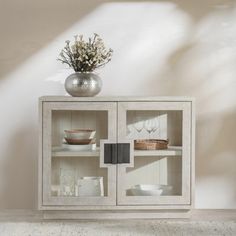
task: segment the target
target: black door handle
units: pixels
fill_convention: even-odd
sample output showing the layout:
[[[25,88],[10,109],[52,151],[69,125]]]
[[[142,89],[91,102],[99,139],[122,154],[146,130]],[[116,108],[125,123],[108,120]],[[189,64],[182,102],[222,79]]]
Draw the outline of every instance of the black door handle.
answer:
[[[104,163],[107,164],[117,164],[118,159],[117,156],[117,144],[115,143],[105,143],[104,146]]]
[[[130,144],[128,143],[105,143],[104,146],[104,163],[107,164],[115,164],[130,163]]]
[[[117,145],[118,159],[118,163],[130,163],[130,144],[128,143],[118,143]]]

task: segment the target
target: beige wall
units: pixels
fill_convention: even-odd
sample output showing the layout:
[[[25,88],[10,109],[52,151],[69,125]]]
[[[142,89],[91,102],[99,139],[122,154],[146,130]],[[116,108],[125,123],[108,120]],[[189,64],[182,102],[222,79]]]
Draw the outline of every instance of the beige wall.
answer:
[[[113,48],[115,52],[112,62],[100,72],[104,85],[100,95],[183,95],[196,97],[197,113],[196,164],[196,208],[236,208],[236,144],[236,68],[236,6],[235,1],[226,0],[124,1],[115,1],[49,0],[35,1],[27,0],[0,0],[0,106],[1,110],[0,121],[1,126],[0,139],[0,209],[13,208],[23,208],[30,209],[35,207],[36,183],[37,137],[37,100],[40,95],[57,94],[64,95],[63,80],[71,71],[66,69],[55,60],[65,40],[77,33],[89,35],[96,31],[103,37],[108,45]]]

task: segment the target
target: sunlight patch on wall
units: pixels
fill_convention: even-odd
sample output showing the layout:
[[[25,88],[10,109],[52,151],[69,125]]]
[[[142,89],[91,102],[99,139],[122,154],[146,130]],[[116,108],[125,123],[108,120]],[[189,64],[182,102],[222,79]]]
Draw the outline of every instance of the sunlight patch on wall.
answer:
[[[235,199],[235,193],[233,188],[232,187],[235,183],[236,182],[231,180],[233,179],[214,176],[210,177],[207,177],[197,183],[196,194],[197,198],[196,199],[195,207],[198,209],[230,209],[236,208]],[[220,203],[220,207],[217,208],[216,203],[215,205],[216,202]],[[205,197],[208,196],[210,197]]]
[[[192,95],[198,97],[197,105],[199,117],[205,116],[218,115],[222,112],[232,111],[236,104],[236,95],[235,91],[236,83],[235,77],[236,71],[235,67],[236,57],[236,25],[233,23],[236,15],[236,8],[223,7],[225,8],[217,8],[212,12],[201,20],[195,27],[189,39],[188,45],[184,48],[176,53],[174,63],[172,60],[172,69],[179,83],[177,89],[179,94],[185,94],[191,92]]]
[[[143,91],[143,87],[144,79],[154,79],[159,80],[156,76],[162,68],[170,54],[185,42],[190,20],[186,14],[179,9],[175,4],[168,2],[141,2],[137,3],[107,3],[102,5],[96,9],[79,22],[75,23],[71,28],[59,36],[42,50],[32,57],[8,77],[7,81],[17,77],[17,81],[27,81],[27,84],[32,86],[32,90],[37,89],[36,84],[45,89],[45,84],[47,87],[46,92],[63,94],[63,84],[66,76],[73,71],[65,69],[65,65],[61,65],[55,60],[64,44],[64,40],[73,39],[73,35],[78,34],[83,34],[88,37],[95,32],[101,35],[107,45],[114,49],[114,56],[110,64],[101,70],[101,74],[104,82],[103,94],[110,93],[118,93],[117,87],[123,90],[118,92],[123,92],[127,94],[134,93],[129,89],[125,89],[121,82],[127,83],[129,78],[130,82],[126,87],[128,88],[131,84],[138,90]],[[19,74],[25,75],[19,78]],[[54,82],[60,82],[60,84],[54,84]],[[144,89],[148,92],[148,86]]]

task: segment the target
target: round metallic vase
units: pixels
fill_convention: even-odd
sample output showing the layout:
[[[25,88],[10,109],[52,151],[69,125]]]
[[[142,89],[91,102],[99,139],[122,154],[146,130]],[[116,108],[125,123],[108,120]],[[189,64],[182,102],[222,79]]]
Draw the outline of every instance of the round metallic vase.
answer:
[[[98,75],[94,73],[89,73],[75,72],[67,77],[65,81],[65,89],[71,96],[78,97],[88,97],[97,95],[101,90],[102,86],[102,81]]]

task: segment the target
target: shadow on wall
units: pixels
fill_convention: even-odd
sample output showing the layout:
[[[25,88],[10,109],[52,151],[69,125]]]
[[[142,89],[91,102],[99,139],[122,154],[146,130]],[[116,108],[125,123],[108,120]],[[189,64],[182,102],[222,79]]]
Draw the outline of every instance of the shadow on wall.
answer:
[[[196,164],[196,168],[198,179],[197,181],[202,188],[197,191],[198,195],[197,204],[202,206],[200,208],[214,207],[214,201],[210,198],[204,198],[204,194],[214,197],[214,200],[221,202],[221,208],[236,208],[236,192],[235,183],[236,173],[235,169],[236,163],[236,147],[235,143],[236,125],[235,126],[236,109],[233,111],[219,115],[199,119],[197,126],[197,146],[196,153],[197,159]],[[226,195],[222,198],[222,191]]]
[[[207,15],[202,19],[193,27],[188,39],[184,45],[180,47],[168,57],[168,61],[166,69],[161,71],[160,75],[164,78],[168,78],[168,88],[169,94],[176,95],[187,95],[197,97],[197,119],[196,150],[196,181],[197,185],[196,198],[196,207],[205,208],[236,208],[236,203],[235,199],[236,191],[235,183],[236,174],[234,167],[236,163],[235,158],[236,153],[235,142],[236,137],[235,122],[236,115],[234,111],[236,106],[236,98],[235,91],[236,83],[235,79],[236,71],[235,66],[236,56],[234,52],[236,49],[235,41],[236,27],[233,23],[235,15],[235,3],[218,5],[214,11]],[[211,197],[214,196],[214,201]]]
[[[81,1],[73,0],[69,0],[65,1],[61,0],[39,1],[34,2],[29,0],[23,0],[13,1],[1,1],[0,14],[0,31],[1,37],[0,52],[1,50],[0,59],[1,68],[0,71],[0,79],[3,79],[6,74],[13,71],[13,70],[27,59],[47,45],[52,41],[60,34],[68,29],[76,22],[80,21],[83,17],[91,12],[104,1],[100,0]]]
[[[217,173],[220,177],[227,168],[234,164],[232,157],[235,151],[226,139],[218,134],[217,139],[218,145],[217,149],[211,144],[206,151],[206,144],[198,141],[203,140],[203,136],[213,135],[215,130],[222,131],[227,137],[231,137],[231,141],[236,139],[235,132],[229,134],[235,126],[233,122],[235,114],[229,112],[236,104],[234,85],[234,80],[236,73],[233,63],[236,59],[232,52],[235,47],[235,30],[234,26],[235,8],[233,1],[223,0],[190,1],[186,0],[160,1],[104,1],[98,0],[84,1],[70,0],[66,1],[58,0],[47,1],[47,4],[41,1],[20,0],[16,2],[5,1],[0,8],[1,49],[0,62],[1,66],[0,73],[0,106],[5,111],[1,114],[0,121],[4,126],[0,135],[2,141],[10,131],[8,143],[0,143],[0,157],[4,167],[3,175],[0,181],[4,191],[0,192],[0,208],[33,208],[35,204],[36,178],[35,168],[37,155],[37,114],[36,109],[38,96],[48,94],[63,94],[64,90],[59,81],[63,81],[64,76],[55,76],[61,68],[55,59],[65,40],[74,34],[81,33],[89,34],[99,32],[115,51],[114,58],[102,73],[104,85],[101,95],[188,95],[197,97],[198,126],[197,135],[197,154],[197,182]],[[212,166],[207,165],[206,161],[208,155],[216,155],[215,150],[223,155],[227,148],[231,148],[230,157],[226,161],[223,156],[217,156],[218,162],[222,161],[222,165]],[[203,193],[204,199],[198,200],[198,206],[203,205],[207,200],[212,198],[212,192],[207,196]],[[203,132],[211,126],[214,119],[216,123],[215,128],[208,133]],[[230,172],[227,176],[235,179],[236,173]],[[225,119],[229,120],[225,127],[221,120]],[[22,115],[22,111],[27,112],[30,116]],[[218,189],[214,189],[213,194],[217,193]],[[230,202],[235,205],[235,200]],[[232,191],[236,192],[235,187]]]
[[[37,158],[37,147],[38,143],[37,136],[37,129],[35,128],[35,124],[29,124],[24,127],[20,127],[20,129],[15,131],[9,139],[9,147],[6,147],[5,157],[5,161],[3,163],[1,174],[1,178],[6,180],[3,185],[0,194],[0,209],[8,208],[12,209],[16,209],[20,208],[25,209],[30,208],[28,207],[34,208],[36,195],[37,191],[37,186],[35,183],[38,181],[36,176],[37,172],[36,162]]]
[[[200,119],[198,126],[198,132],[199,136],[198,143],[202,148],[205,143],[205,148],[199,149],[197,151],[198,156],[201,161],[202,165],[197,167],[199,170],[199,174],[201,177],[205,177],[210,174],[217,176],[218,174],[223,175],[231,173],[231,174],[235,173],[236,159],[233,158],[235,163],[226,167],[225,164],[226,160],[227,162],[228,154],[231,156],[231,154],[235,156],[236,151],[235,138],[234,138],[236,131],[235,119],[236,115],[236,110],[229,113],[225,113],[224,115],[216,117],[209,117],[204,119]],[[225,155],[225,159],[221,158]],[[227,142],[222,142],[225,140]],[[219,168],[214,168],[216,166]]]

